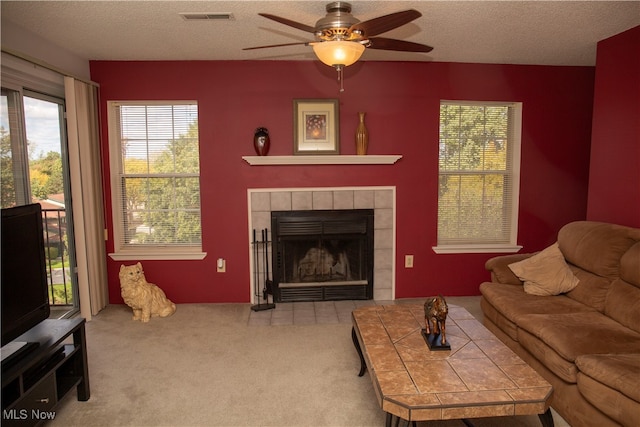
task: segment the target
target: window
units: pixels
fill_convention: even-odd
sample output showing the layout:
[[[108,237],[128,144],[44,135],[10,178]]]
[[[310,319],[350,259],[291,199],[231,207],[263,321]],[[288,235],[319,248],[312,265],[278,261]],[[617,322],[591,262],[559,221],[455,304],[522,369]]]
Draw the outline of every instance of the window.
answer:
[[[28,89],[24,85],[58,94],[65,92],[33,83],[41,81],[27,73],[35,67],[24,64],[25,73],[15,73],[21,77],[19,81],[3,74],[0,95],[0,194],[0,204],[2,208],[38,203],[42,206],[44,236],[46,247],[45,257],[48,286],[48,296],[51,307],[57,307],[56,315],[65,317],[78,311],[76,240],[73,232],[74,224],[70,199],[71,190],[69,177],[68,146],[64,116],[65,100],[59,97]],[[51,82],[63,86],[63,78],[55,73],[35,68]],[[2,60],[17,65],[16,58],[8,58],[3,54]]]
[[[204,257],[202,253],[199,166],[198,110],[196,102],[173,102],[108,102],[109,125],[115,253],[110,255],[114,259],[200,259]]]
[[[521,103],[494,103],[456,102],[442,101],[440,107],[439,152],[438,239],[434,251],[438,253],[482,252],[515,252],[521,248],[517,245],[517,226],[520,152]]]

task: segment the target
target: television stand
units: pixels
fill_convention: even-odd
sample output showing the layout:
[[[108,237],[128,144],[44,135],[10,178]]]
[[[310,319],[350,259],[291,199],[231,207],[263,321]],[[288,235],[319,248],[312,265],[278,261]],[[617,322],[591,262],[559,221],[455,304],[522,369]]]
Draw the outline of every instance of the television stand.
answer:
[[[54,410],[60,400],[76,387],[78,401],[88,401],[90,395],[85,328],[85,319],[46,319],[15,340],[19,341],[39,344],[33,349],[6,366],[2,365],[2,426],[34,426],[55,417]]]
[[[40,343],[34,342],[23,342],[13,341],[2,347],[2,358],[1,365],[3,371],[7,369],[11,365],[19,360],[27,353],[37,348]]]

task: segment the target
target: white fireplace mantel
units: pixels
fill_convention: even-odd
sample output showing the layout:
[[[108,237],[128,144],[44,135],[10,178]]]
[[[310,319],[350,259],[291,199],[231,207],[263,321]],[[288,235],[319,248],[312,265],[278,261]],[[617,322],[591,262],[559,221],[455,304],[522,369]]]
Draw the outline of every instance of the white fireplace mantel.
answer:
[[[396,163],[403,155],[295,155],[293,156],[242,156],[243,160],[253,166],[276,165],[353,165],[359,164],[366,165],[388,165]]]

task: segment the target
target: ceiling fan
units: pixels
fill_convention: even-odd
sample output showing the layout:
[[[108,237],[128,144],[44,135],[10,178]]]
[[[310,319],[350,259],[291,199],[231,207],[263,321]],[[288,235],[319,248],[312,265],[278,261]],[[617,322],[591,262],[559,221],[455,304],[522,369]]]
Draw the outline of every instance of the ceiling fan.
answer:
[[[317,57],[325,64],[336,68],[342,91],[342,76],[343,68],[356,62],[360,57],[366,48],[373,49],[414,52],[429,52],[434,49],[428,45],[376,36],[406,24],[422,16],[420,12],[411,9],[382,16],[361,22],[351,14],[351,3],[336,1],[326,5],[326,16],[318,20],[314,27],[274,15],[260,12],[259,15],[275,21],[315,35],[316,40],[312,41],[280,44],[245,48],[242,50],[249,50],[297,45],[312,46]]]

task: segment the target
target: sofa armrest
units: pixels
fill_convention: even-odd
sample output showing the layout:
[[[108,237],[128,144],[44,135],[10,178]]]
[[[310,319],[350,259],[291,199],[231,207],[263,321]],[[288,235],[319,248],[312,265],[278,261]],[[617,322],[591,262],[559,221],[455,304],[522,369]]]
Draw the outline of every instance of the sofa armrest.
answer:
[[[491,274],[491,281],[505,284],[522,285],[523,283],[511,270],[508,265],[522,260],[531,257],[534,253],[529,253],[525,254],[515,254],[499,256],[491,258],[485,263],[485,267]]]

